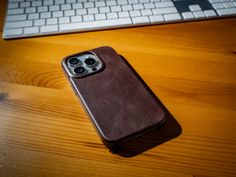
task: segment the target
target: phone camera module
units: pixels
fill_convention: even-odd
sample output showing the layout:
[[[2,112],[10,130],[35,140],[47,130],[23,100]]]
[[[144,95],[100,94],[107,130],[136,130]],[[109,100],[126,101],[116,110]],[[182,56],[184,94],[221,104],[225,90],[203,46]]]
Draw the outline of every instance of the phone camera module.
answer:
[[[78,74],[83,74],[85,72],[85,68],[83,67],[76,67],[74,70],[75,73]]]
[[[72,65],[76,65],[80,63],[80,59],[79,61],[78,58],[70,58],[68,61],[69,64]]]
[[[91,66],[93,66],[96,62],[96,60],[92,58],[86,58],[88,59],[84,59],[86,60],[84,61],[86,65]]]
[[[86,76],[97,73],[98,71],[102,69],[102,63],[99,58],[95,55],[91,53],[87,52],[88,53],[77,54],[79,55],[74,55],[66,59],[66,68],[70,75],[70,77],[75,77],[77,78]]]

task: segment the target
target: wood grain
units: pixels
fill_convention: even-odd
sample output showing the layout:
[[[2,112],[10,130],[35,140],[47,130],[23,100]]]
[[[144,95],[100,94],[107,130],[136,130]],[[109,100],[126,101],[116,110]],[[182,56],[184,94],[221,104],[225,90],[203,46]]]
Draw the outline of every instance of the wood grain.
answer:
[[[181,177],[195,176],[200,177],[221,176],[236,177],[236,103],[236,18],[227,19],[143,27],[91,32],[36,38],[4,41],[0,39],[0,176],[19,177],[32,176],[36,177],[51,176],[81,176],[148,176],[166,176]],[[87,116],[77,100],[63,74],[60,64],[62,58],[70,54],[96,47],[106,45],[111,46],[124,56],[141,76],[172,114],[182,127],[182,132],[180,136],[134,157],[128,158],[113,154],[107,150],[98,137]],[[2,20],[4,13],[0,12]],[[1,9],[5,3],[1,2]]]

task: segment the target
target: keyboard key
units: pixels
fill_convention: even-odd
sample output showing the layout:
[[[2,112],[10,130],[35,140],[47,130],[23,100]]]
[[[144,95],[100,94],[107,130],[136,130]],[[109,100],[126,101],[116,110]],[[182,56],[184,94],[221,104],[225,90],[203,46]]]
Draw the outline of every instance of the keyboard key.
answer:
[[[37,8],[37,12],[47,12],[48,11],[48,7],[46,6],[40,6],[38,7]]]
[[[26,20],[27,16],[26,18],[26,14],[21,14],[23,15],[12,15],[7,17],[7,21],[21,21]]]
[[[165,21],[162,15],[152,15],[154,16],[149,16],[151,22],[164,22]]]
[[[87,10],[85,9],[77,9],[76,12],[77,15],[83,15],[87,14]]]
[[[15,29],[9,29],[6,31],[5,31],[4,35],[7,36],[14,36],[23,34],[23,29],[22,28],[19,28]]]
[[[61,6],[61,10],[71,10],[71,4],[62,4]]]
[[[39,14],[37,13],[31,13],[33,14],[28,14],[28,19],[30,20],[35,19],[39,19]]]
[[[190,19],[194,19],[195,17],[192,12],[183,12],[182,14],[183,18],[187,20]]]
[[[75,23],[63,24],[59,25],[59,27],[60,31],[77,30],[85,30],[92,29],[96,28],[96,29],[108,27],[114,27],[122,25],[128,25],[132,24],[132,22],[130,18],[122,18],[120,19],[105,20],[97,21],[87,22]]]
[[[65,0],[55,0],[55,4],[65,4]]]
[[[58,19],[56,18],[48,18],[50,19],[46,19],[46,24],[48,25],[57,24],[58,23]]]
[[[53,1],[51,0],[44,0],[43,3],[44,6],[51,5],[53,5]]]
[[[194,12],[195,11],[201,11],[202,10],[200,6],[198,5],[190,5],[189,7],[190,11]]]
[[[23,8],[20,8],[16,9],[9,9],[8,11],[8,15],[22,14],[24,13],[24,9]]]
[[[213,3],[220,2],[220,0],[209,0],[210,3]]]
[[[76,3],[76,0],[66,0],[66,3]]]
[[[19,7],[18,3],[9,3],[8,6],[9,9],[14,8],[18,8]]]
[[[212,5],[214,8],[215,9],[220,9],[225,8],[223,4],[221,3],[216,3]]]
[[[130,5],[123,5],[122,7],[122,11],[128,11],[133,10],[133,7]]]
[[[94,16],[92,15],[84,15],[83,17],[83,21],[93,21],[94,20]]]
[[[106,15],[104,14],[96,14],[95,17],[96,20],[105,20],[106,19]]]
[[[141,4],[134,4],[133,6],[134,10],[137,10],[144,9],[144,6]]]
[[[116,12],[121,11],[121,7],[119,6],[111,6],[111,12]]]
[[[204,12],[200,11],[195,11],[197,12],[193,12],[194,16],[197,18],[201,18],[205,17],[205,16]]]
[[[7,22],[5,27],[8,28],[17,28],[24,27],[28,27],[33,25],[33,22],[31,21],[19,21],[15,22]]]
[[[107,6],[113,6],[117,5],[117,1],[115,0],[109,0],[107,1],[106,2]]]
[[[133,24],[137,24],[148,23],[150,22],[148,17],[147,16],[145,17],[136,17],[132,18]]]
[[[69,23],[70,22],[70,18],[68,17],[60,17],[59,20],[60,25],[61,24],[65,23]]]
[[[88,14],[98,14],[98,8],[88,8]]]
[[[139,0],[140,3],[148,3],[150,1],[148,0]]]
[[[227,9],[218,9],[217,12],[220,16],[231,15],[232,14],[236,14],[236,8],[231,8]]]
[[[234,3],[232,2],[226,2],[222,4],[226,7],[224,8],[230,8],[235,7]]]
[[[110,8],[108,7],[100,7],[99,9],[100,13],[105,13],[110,12]]]
[[[39,20],[34,20],[34,26],[40,26],[45,25],[45,19],[37,19]]]
[[[53,5],[55,6],[50,6],[49,9],[49,11],[59,11],[60,9],[59,5]],[[61,10],[61,12],[62,12],[62,11]]]
[[[72,22],[81,22],[82,21],[82,17],[80,16],[72,16],[71,19]]]
[[[51,12],[43,12],[41,13],[40,14],[40,18],[51,18]]]
[[[76,4],[72,4],[72,8],[75,9],[82,9],[83,8],[83,4],[81,3],[74,3]]]
[[[90,8],[94,7],[94,3],[92,2],[85,2],[84,4],[84,8]]]
[[[75,11],[73,10],[65,10],[64,12],[64,16],[74,16],[75,15]]]
[[[63,12],[61,11],[54,11],[52,14],[53,17],[63,17]]]
[[[177,13],[173,13],[175,14],[164,14],[164,17],[165,21],[174,21],[182,19],[181,18],[181,16]]]
[[[152,11],[149,9],[144,9],[146,10],[141,10],[141,13],[143,16],[152,15]]]
[[[42,6],[42,1],[32,1],[32,5],[30,6]]]
[[[122,5],[128,4],[128,1],[126,0],[117,0],[117,4]]]
[[[35,34],[39,33],[39,27],[29,27],[24,29],[24,34]]]
[[[152,3],[147,3],[145,4],[144,5],[145,9],[150,9],[155,8],[154,4]]]
[[[130,16],[133,17],[141,16],[141,15],[140,11],[136,10],[138,11],[130,11]]]
[[[137,0],[128,0],[128,4],[136,4],[140,2]]]
[[[205,10],[204,12],[207,17],[213,17],[217,15],[214,10]]]
[[[157,8],[172,7],[174,7],[174,6],[173,2],[169,1],[166,2],[156,2],[155,5]]]
[[[30,2],[21,2],[20,5],[20,7],[30,7]]]
[[[113,19],[118,18],[118,16],[116,12],[112,12],[114,13],[107,13],[107,18],[109,19]]]
[[[27,13],[36,13],[36,7],[28,7],[30,8],[26,8],[25,11]]]
[[[129,17],[129,13],[126,11],[124,12],[119,12],[118,14],[119,18],[122,18]]]
[[[58,25],[51,25],[47,26],[42,26],[40,27],[40,31],[41,33],[54,32],[58,31]]]
[[[105,1],[99,1],[95,2],[95,7],[101,7],[105,6]]]

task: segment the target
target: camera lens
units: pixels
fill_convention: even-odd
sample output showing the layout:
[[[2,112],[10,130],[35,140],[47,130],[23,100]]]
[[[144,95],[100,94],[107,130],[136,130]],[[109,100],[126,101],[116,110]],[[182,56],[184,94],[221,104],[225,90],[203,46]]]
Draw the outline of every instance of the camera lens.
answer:
[[[79,63],[80,61],[76,58],[70,58],[68,61],[69,64],[71,65],[75,65]]]
[[[85,72],[85,71],[84,67],[76,67],[74,70],[75,73],[77,74],[81,74]]]
[[[91,65],[95,64],[96,60],[92,58],[88,58],[84,61],[86,65]]]

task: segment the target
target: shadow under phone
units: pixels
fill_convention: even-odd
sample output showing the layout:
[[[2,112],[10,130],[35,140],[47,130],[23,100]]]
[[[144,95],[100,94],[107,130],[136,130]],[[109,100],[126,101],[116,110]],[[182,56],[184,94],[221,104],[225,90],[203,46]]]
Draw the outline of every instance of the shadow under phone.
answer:
[[[162,107],[166,114],[165,121],[163,124],[148,131],[142,135],[136,138],[132,139],[132,140],[121,145],[118,149],[112,150],[110,150],[114,153],[124,157],[132,157],[142,153],[148,150],[166,142],[171,140],[171,139],[175,138],[181,134],[182,130],[182,129],[180,125],[166,108],[161,102],[158,98],[144,81],[128,62],[126,60],[123,56],[119,55],[126,63],[130,68],[136,75],[143,84],[149,91],[152,95]]]
[[[156,128],[149,132],[147,132],[141,136],[131,141],[124,144],[118,149],[112,152],[121,156],[126,157],[132,157],[142,153],[148,150],[166,142],[171,140],[171,139],[175,138],[181,134],[182,130],[181,126],[179,124],[173,117],[169,112],[166,118],[166,122],[161,126]]]

